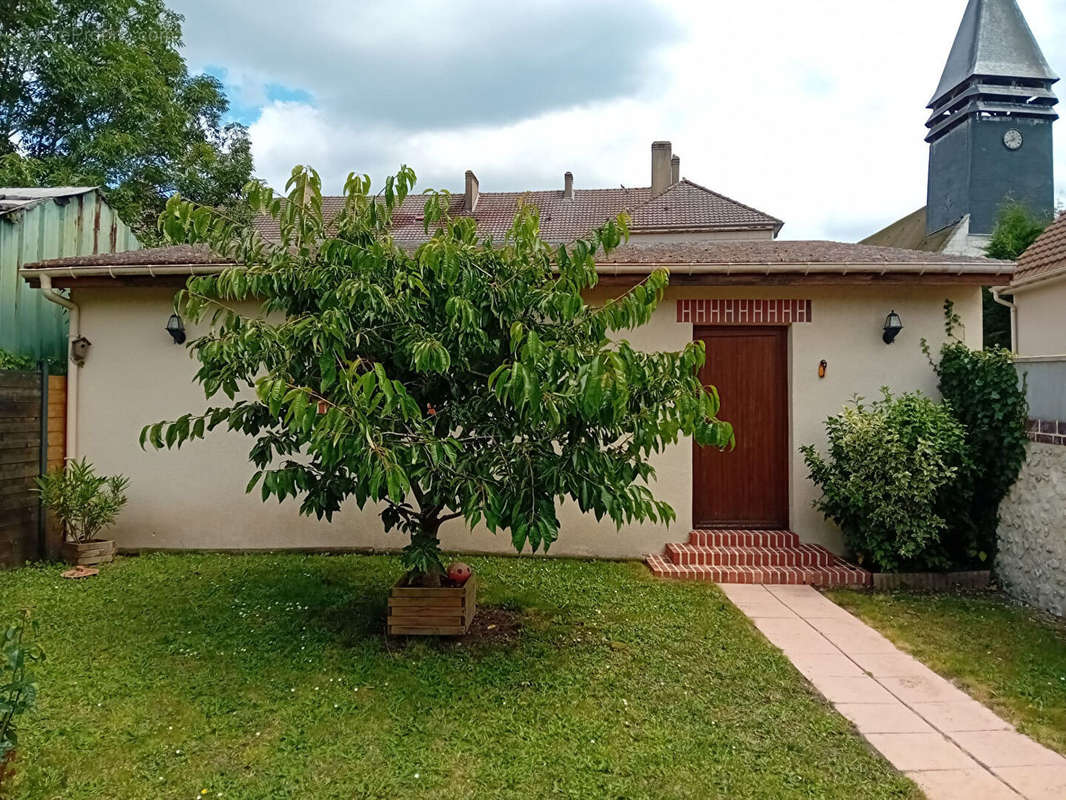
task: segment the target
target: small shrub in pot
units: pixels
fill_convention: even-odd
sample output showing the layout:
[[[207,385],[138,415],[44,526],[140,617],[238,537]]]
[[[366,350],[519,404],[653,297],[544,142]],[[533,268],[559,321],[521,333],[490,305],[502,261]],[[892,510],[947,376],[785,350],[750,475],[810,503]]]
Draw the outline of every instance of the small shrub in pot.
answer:
[[[113,561],[115,547],[113,541],[99,538],[99,533],[114,522],[127,500],[125,492],[129,481],[125,476],[97,476],[94,468],[85,458],[61,467],[38,479],[38,489],[44,505],[56,515],[62,527],[64,537],[63,554],[70,563],[89,565]]]

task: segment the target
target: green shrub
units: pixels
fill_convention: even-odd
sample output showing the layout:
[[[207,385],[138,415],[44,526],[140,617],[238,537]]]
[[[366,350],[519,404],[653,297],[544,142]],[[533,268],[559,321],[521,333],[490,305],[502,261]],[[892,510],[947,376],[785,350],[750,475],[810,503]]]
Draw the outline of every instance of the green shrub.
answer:
[[[27,665],[44,660],[44,654],[40,647],[30,642],[30,636],[37,631],[30,621],[28,612],[24,612],[20,620],[7,626],[0,641],[0,783],[3,782],[3,760],[17,745],[16,718],[35,705],[37,694],[37,685]]]
[[[126,502],[125,491],[129,482],[125,476],[97,476],[93,467],[85,458],[57,468],[44,476],[37,478],[37,489],[45,506],[56,514],[62,526],[67,541],[82,543],[93,541],[100,530],[112,524]]]
[[[37,371],[39,362],[30,356],[19,354],[0,348],[0,371]],[[67,371],[67,362],[64,358],[51,357],[47,359],[49,366],[49,373],[53,375],[65,375]]]
[[[35,369],[36,366],[31,357],[16,354],[12,352],[0,348],[0,371],[29,371]]]
[[[999,347],[974,351],[952,336],[957,320],[950,303],[946,303],[949,341],[942,346],[939,363],[932,363],[939,380],[939,389],[955,417],[965,429],[969,459],[976,467],[968,476],[970,485],[963,488],[970,501],[960,509],[952,525],[951,540],[957,552],[956,561],[987,562],[995,553],[1000,504],[1016,480],[1026,457],[1028,406],[1024,384],[1020,384],[1010,351]],[[928,355],[929,347],[922,342]]]
[[[893,397],[886,388],[881,399],[866,407],[859,397],[839,415],[827,419],[828,456],[823,458],[811,444],[801,448],[811,477],[823,492],[814,506],[841,528],[848,550],[861,565],[880,571],[946,569],[952,562],[943,540],[949,528],[948,514],[959,505],[957,481],[971,470],[963,427],[954,419],[949,409],[918,393]]]

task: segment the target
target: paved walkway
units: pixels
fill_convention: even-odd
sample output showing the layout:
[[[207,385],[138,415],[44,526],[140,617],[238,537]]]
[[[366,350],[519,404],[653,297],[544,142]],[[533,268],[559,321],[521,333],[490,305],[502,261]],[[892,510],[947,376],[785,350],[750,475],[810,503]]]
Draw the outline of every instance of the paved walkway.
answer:
[[[886,759],[916,782],[931,800],[1064,800],[1066,796],[1066,758],[1034,742],[943,678],[898,649],[890,641],[809,586],[725,585],[719,587],[792,662]]]

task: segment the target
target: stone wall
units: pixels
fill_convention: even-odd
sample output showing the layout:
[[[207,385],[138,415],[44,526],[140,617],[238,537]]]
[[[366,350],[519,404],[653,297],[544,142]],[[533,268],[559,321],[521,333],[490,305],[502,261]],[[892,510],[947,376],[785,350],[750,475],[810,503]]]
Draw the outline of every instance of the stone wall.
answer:
[[[1000,509],[999,550],[996,568],[998,576],[1010,593],[1018,599],[1060,616],[1066,616],[1066,446],[1036,441],[1029,444],[1026,463],[1018,480]]]

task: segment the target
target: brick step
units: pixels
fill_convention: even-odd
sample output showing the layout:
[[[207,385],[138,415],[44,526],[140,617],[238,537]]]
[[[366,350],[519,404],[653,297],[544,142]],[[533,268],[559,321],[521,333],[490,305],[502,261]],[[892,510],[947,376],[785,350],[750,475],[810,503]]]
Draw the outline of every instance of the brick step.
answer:
[[[820,546],[808,544],[799,544],[787,547],[747,547],[707,546],[671,543],[666,545],[665,556],[676,564],[681,566],[694,565],[714,566],[791,567],[830,566],[836,563],[837,559],[831,552]]]
[[[785,566],[734,566],[678,565],[664,555],[653,554],[646,557],[646,562],[654,575],[665,578],[710,581],[720,583],[811,585],[826,588],[844,586],[867,586],[870,582],[870,574],[864,570],[849,566],[841,562],[828,566],[791,567]]]
[[[707,547],[794,547],[800,544],[798,535],[791,531],[783,530],[695,530],[690,533],[688,544]]]

